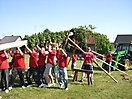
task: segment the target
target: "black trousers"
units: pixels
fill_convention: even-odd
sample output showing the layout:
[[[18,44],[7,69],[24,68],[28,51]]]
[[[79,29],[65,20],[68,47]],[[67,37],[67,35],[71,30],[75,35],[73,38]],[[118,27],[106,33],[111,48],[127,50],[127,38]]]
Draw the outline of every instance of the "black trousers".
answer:
[[[39,78],[41,83],[45,83],[44,74],[45,66],[39,66]]]
[[[26,77],[28,84],[28,85],[32,84],[31,78],[30,77],[32,76],[36,84],[39,85],[41,84],[39,74],[39,68],[32,68],[30,67],[27,72]]]
[[[0,69],[0,87],[1,89],[8,89],[9,86],[9,69]],[[3,79],[4,79],[4,84],[3,84]],[[5,85],[4,84],[5,84]]]
[[[12,73],[9,85],[11,88],[13,86],[17,75],[19,75],[20,81],[20,85],[23,86],[25,85],[24,75],[25,73],[25,68],[19,69],[13,68],[12,71]]]

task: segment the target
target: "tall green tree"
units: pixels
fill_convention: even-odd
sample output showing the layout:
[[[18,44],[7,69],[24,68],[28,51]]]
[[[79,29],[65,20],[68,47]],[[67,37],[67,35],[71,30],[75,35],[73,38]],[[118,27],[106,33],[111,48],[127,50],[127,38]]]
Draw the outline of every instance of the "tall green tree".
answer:
[[[70,30],[63,31],[57,32],[52,32],[48,29],[47,28],[42,32],[37,33],[39,34],[34,34],[30,36],[26,35],[25,35],[24,39],[28,40],[28,43],[31,48],[35,46],[37,44],[41,46],[43,46],[44,45],[46,41],[58,43],[61,41],[63,41],[63,42],[62,46],[64,44],[67,38],[67,33],[70,32],[68,31],[73,32],[74,35],[70,37],[73,40],[84,50],[86,50],[87,44],[87,36],[91,36],[95,39],[96,45],[96,46],[95,50],[99,53],[103,54],[107,54],[109,51],[113,49],[113,47],[110,43],[109,39],[108,39],[107,35],[95,32],[96,27],[95,27],[92,25],[85,26],[87,25],[83,26],[80,26],[76,28],[73,28]],[[72,52],[73,48],[71,48],[67,43],[66,49],[67,51]],[[69,41],[68,43],[70,43]]]

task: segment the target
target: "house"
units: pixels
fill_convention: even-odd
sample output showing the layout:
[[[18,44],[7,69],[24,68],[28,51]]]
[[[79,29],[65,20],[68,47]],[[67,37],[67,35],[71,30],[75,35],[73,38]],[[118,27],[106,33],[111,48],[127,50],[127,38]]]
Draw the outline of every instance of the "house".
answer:
[[[90,35],[88,37],[87,35],[86,41],[88,46],[91,47],[92,50],[95,50],[96,42],[95,38]]]
[[[7,36],[3,37],[0,41],[0,44],[8,43],[13,42],[21,41],[22,40],[21,36],[17,36],[11,35],[12,36]]]
[[[117,44],[121,42],[131,42],[132,40],[132,34],[121,34],[117,35],[117,36],[114,42],[115,47],[116,45]]]

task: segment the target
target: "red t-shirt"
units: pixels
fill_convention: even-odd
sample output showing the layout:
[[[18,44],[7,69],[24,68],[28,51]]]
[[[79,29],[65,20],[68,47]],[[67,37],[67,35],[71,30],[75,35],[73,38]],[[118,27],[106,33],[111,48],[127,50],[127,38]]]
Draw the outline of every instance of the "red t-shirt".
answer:
[[[107,57],[108,61],[108,62],[112,62],[112,55],[110,54],[109,53]]]
[[[73,54],[72,57],[72,62],[76,62],[78,57],[77,54]]]
[[[94,58],[94,54],[90,52],[86,52],[83,57],[84,57],[84,64],[92,64]]]
[[[5,69],[9,68],[8,60],[5,55],[4,53],[0,53],[0,69]]]
[[[47,63],[49,63],[53,65],[54,65],[54,58],[56,55],[56,49],[52,49],[51,53],[50,51],[48,55]]]
[[[24,62],[25,55],[23,54],[22,56],[18,53],[14,54],[12,54],[12,56],[14,59],[14,63],[13,68],[26,68],[25,61]]]
[[[59,57],[60,53],[60,49],[58,49],[56,54],[57,60]]]
[[[38,56],[37,52],[33,52],[30,54],[29,67],[37,68],[38,66]]]
[[[38,63],[39,66],[45,66],[46,54],[44,53],[40,53]]]
[[[67,67],[68,63],[68,57],[64,56],[66,55],[61,55],[60,53],[58,61],[58,66],[61,68]]]

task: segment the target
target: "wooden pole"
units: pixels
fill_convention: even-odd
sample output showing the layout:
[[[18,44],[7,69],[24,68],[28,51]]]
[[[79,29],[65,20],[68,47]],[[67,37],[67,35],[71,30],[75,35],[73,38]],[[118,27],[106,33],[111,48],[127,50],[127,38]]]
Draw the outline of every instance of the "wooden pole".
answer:
[[[112,79],[117,83],[118,81],[113,77],[105,70],[98,64],[98,67],[102,70]],[[72,42],[78,49],[84,53],[86,52],[84,51],[73,41],[69,38],[67,39]]]
[[[127,73],[120,70],[120,69],[113,67],[115,66],[110,65],[111,67],[112,67],[121,72],[127,75],[129,75]],[[104,61],[99,59],[100,58],[95,58],[98,60],[99,60],[104,63],[108,65],[109,65],[107,62]],[[90,51],[101,56],[104,56],[94,51]],[[75,46],[75,41],[74,43],[69,37],[69,39]],[[82,49],[76,44],[78,47],[77,48],[82,51]],[[84,54],[84,51],[83,52]]]
[[[20,41],[7,43],[3,44],[0,45],[0,50],[4,50],[16,47],[20,47],[27,44],[27,40],[23,40],[25,41]]]
[[[68,32],[68,35],[66,39],[65,43],[63,47],[63,49],[65,49],[69,36],[72,36],[73,34],[74,33]]]
[[[114,62],[124,67],[126,66],[114,60],[111,60]],[[103,57],[103,55],[98,53],[94,51],[90,51],[98,55]],[[115,67],[114,66],[114,68],[115,68]]]
[[[108,63],[98,58],[95,58],[98,60],[108,65],[109,65]],[[124,72],[117,68],[115,68],[117,70],[127,75],[129,75],[125,72]],[[113,68],[115,67],[111,65],[109,66],[113,67]]]
[[[112,76],[104,69],[98,64],[98,67],[102,70],[112,79],[117,83],[119,82]]]

